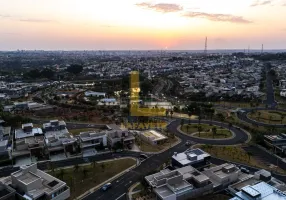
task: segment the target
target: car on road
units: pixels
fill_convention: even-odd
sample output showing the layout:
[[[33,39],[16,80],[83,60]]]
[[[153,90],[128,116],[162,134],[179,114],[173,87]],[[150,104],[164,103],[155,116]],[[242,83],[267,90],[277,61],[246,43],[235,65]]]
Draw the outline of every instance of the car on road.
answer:
[[[247,169],[243,167],[240,168],[241,172],[248,174],[251,172]]]
[[[143,159],[147,159],[149,157],[145,154],[140,154],[140,158]]]
[[[111,183],[107,183],[103,185],[101,189],[102,191],[106,191],[111,188],[112,184]]]

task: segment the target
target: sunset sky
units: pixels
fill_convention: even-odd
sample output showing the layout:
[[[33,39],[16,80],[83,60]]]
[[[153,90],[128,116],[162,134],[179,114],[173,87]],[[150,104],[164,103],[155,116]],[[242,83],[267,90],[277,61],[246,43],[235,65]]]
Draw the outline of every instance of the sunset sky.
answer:
[[[55,50],[138,50],[169,49],[188,50],[203,49],[205,37],[208,36],[208,49],[243,49],[249,46],[253,49],[260,49],[263,42],[265,49],[286,49],[286,0],[164,0],[160,1],[154,0],[150,1],[126,0],[0,0],[0,50],[32,49]]]

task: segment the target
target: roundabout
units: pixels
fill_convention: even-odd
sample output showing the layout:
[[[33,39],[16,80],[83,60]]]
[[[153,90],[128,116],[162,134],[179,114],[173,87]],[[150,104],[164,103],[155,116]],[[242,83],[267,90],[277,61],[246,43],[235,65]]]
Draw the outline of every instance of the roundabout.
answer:
[[[188,134],[181,130],[180,129],[181,123],[181,119],[177,119],[173,121],[167,126],[167,127],[169,131],[174,133],[184,141],[188,141],[189,140],[193,142],[201,144],[218,145],[236,145],[246,143],[250,140],[251,136],[245,131],[239,128],[234,126],[230,127],[230,130],[232,134],[232,136],[227,138],[219,138],[215,139],[211,138],[206,138],[198,137],[194,134]],[[229,129],[229,125],[228,124],[216,121],[205,120],[201,120],[201,124],[207,125],[212,124],[213,126],[220,127],[227,130]],[[200,122],[197,120],[190,120],[191,125],[192,124],[197,124]],[[186,125],[187,123],[183,124]]]
[[[178,130],[183,133],[189,135],[193,137],[205,139],[215,139],[224,140],[229,139],[235,136],[235,134],[231,131],[227,129],[221,127],[208,124],[184,124],[184,125],[179,127]]]
[[[257,126],[264,126],[280,128],[285,128],[286,126],[286,110],[284,109],[270,109],[260,108],[256,108],[254,109],[244,109],[239,111],[237,115],[238,118],[243,121]]]

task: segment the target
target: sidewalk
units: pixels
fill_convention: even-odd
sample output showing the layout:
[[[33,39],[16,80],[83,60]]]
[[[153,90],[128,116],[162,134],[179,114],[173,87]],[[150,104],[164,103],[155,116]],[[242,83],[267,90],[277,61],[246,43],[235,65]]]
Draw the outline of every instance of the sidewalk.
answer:
[[[100,184],[90,189],[86,192],[81,195],[74,200],[80,200],[86,197],[90,194],[94,192],[103,185],[109,182],[111,182],[119,177],[133,169],[138,166],[138,161],[136,164],[127,169],[112,177]],[[129,158],[133,159],[137,161],[138,160],[131,157],[126,157],[124,158]],[[119,158],[116,160],[121,159],[125,159],[123,158]],[[101,162],[105,162],[107,161],[103,161]]]

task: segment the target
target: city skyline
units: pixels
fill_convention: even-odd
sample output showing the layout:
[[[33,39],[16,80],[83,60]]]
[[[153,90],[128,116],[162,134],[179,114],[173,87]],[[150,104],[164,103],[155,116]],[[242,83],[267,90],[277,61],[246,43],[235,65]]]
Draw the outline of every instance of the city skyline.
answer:
[[[135,0],[114,1],[110,0],[101,1],[97,0],[61,0],[39,1],[27,0],[23,1],[17,0],[6,1],[0,2],[0,50],[14,50],[18,49],[29,50],[37,49],[48,50],[154,50],[158,49],[175,50],[197,50],[204,49],[204,39],[208,36],[208,49],[247,49],[249,45],[251,49],[261,49],[261,45],[264,44],[264,49],[283,49],[286,42],[286,27],[282,20],[286,18],[286,0],[243,0],[235,2],[220,0],[215,1],[205,0],[201,1],[197,0],[188,1],[184,0],[141,1]]]

